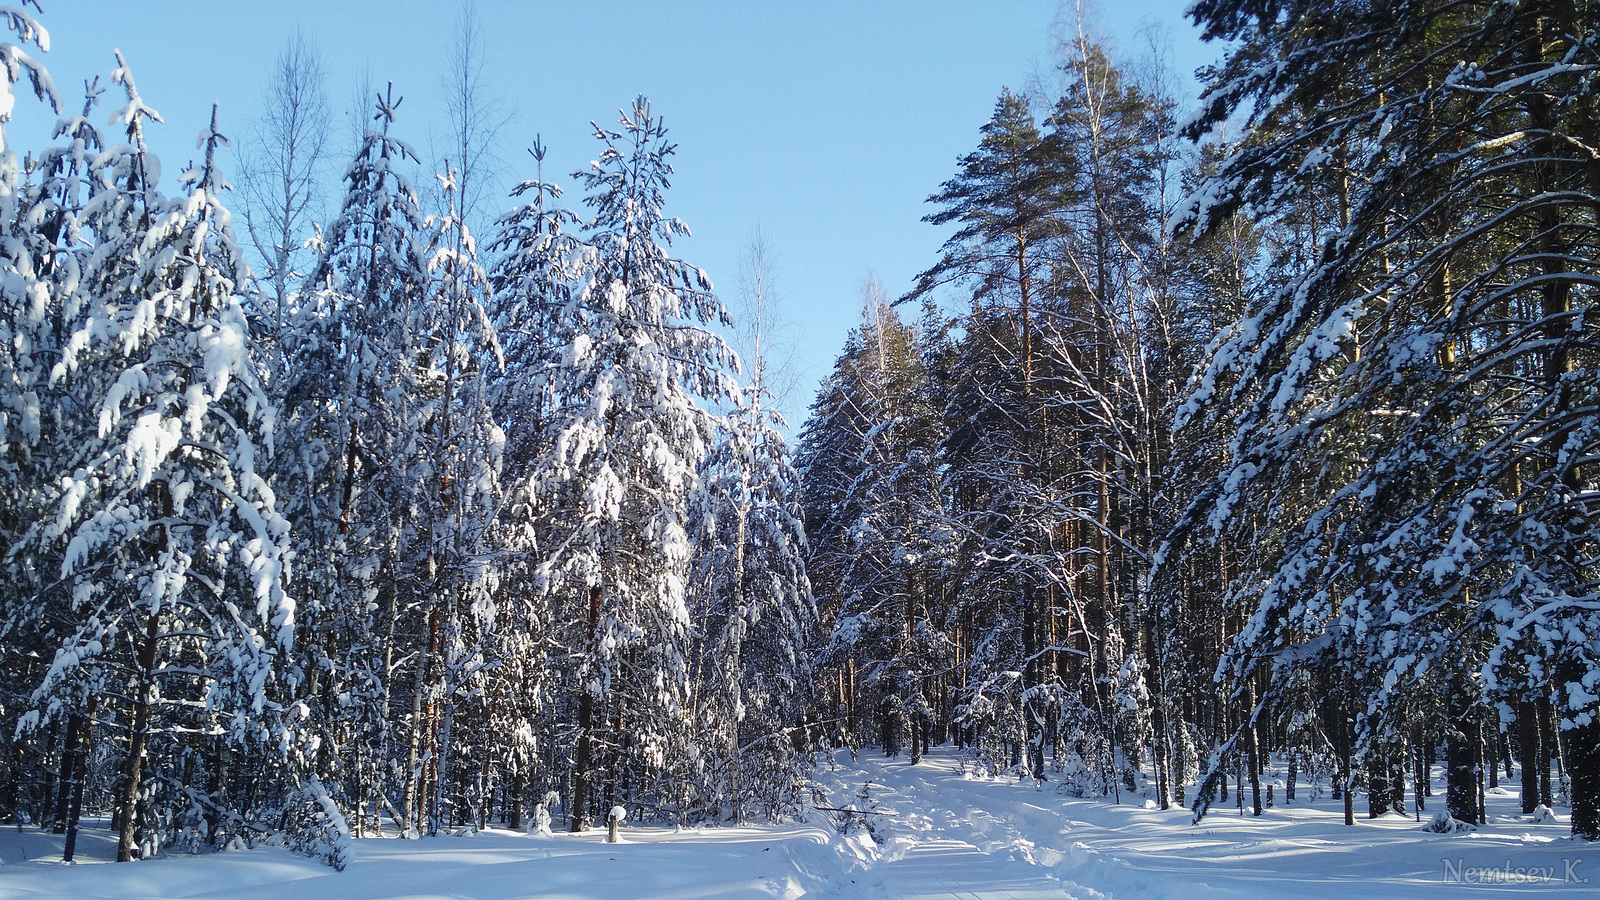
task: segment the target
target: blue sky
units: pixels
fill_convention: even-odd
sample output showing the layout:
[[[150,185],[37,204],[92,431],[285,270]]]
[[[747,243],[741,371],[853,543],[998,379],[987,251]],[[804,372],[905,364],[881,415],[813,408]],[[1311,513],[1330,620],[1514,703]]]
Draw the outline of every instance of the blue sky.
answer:
[[[946,232],[921,222],[927,196],[953,174],[957,157],[972,149],[1003,85],[1018,89],[1049,78],[1062,23],[1073,13],[1053,0],[780,2],[596,0],[592,2],[479,2],[475,5],[486,36],[488,92],[511,117],[502,134],[503,183],[532,176],[527,148],[539,132],[550,149],[545,177],[562,182],[575,205],[581,192],[566,174],[586,166],[596,151],[588,122],[608,124],[637,93],[648,95],[679,145],[668,212],[686,220],[695,235],[676,246],[678,254],[707,270],[724,293],[736,289],[740,254],[758,224],[776,255],[776,283],[797,344],[800,383],[787,409],[799,418],[860,314],[860,284],[870,269],[895,296],[935,259]],[[150,139],[170,180],[182,169],[214,100],[221,103],[221,131],[237,136],[256,114],[270,65],[296,26],[303,28],[324,58],[337,125],[338,169],[344,165],[344,117],[360,72],[406,96],[395,131],[426,156],[443,135],[442,81],[459,7],[453,2],[167,0],[45,0],[41,20],[51,34],[52,50],[43,56],[70,110],[80,106],[83,78],[111,70],[113,46],[123,49],[145,100],[166,118]],[[1167,37],[1181,76],[1216,57],[1181,16],[1186,0],[1123,0],[1090,12],[1100,34],[1129,54],[1142,46],[1138,31],[1152,22]],[[9,144],[19,152],[38,145],[45,118],[30,98],[21,97]]]

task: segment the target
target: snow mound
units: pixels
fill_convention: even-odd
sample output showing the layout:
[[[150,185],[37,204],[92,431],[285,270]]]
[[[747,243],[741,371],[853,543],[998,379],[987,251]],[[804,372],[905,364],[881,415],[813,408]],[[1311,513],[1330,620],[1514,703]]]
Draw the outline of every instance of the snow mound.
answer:
[[[1422,827],[1422,831],[1438,834],[1448,834],[1469,833],[1477,830],[1477,826],[1454,818],[1446,811],[1439,811],[1431,821]]]

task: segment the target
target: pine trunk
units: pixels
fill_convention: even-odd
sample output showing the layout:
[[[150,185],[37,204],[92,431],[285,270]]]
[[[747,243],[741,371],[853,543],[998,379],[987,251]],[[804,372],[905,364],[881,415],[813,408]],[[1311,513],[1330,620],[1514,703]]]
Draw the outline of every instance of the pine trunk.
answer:
[[[1547,697],[1540,697],[1536,704],[1539,734],[1537,760],[1539,783],[1539,804],[1549,807],[1553,805],[1553,794],[1551,780],[1552,763],[1555,756],[1555,734],[1553,708]]]
[[[88,772],[88,749],[98,698],[92,697],[82,723],[74,767],[72,792],[65,822],[66,826],[63,862],[73,862],[79,829],[83,798]]]
[[[583,686],[579,702],[578,734],[573,763],[573,795],[570,813],[570,830],[575,833],[587,829],[587,804],[590,787],[593,749],[592,745],[595,705],[595,698],[587,688]],[[599,586],[590,588],[588,612],[591,646],[598,627],[602,592]]]
[[[1516,718],[1518,758],[1521,768],[1521,810],[1523,814],[1532,814],[1540,803],[1539,764],[1541,738],[1536,705],[1530,701],[1520,700],[1516,708]]]
[[[1263,809],[1260,777],[1261,765],[1259,731],[1255,717],[1256,699],[1256,692],[1252,683],[1247,696],[1247,704],[1250,711],[1246,713],[1248,720],[1245,733],[1247,762],[1252,798],[1252,814],[1256,816],[1262,815]]]
[[[1479,756],[1478,746],[1481,742],[1480,722],[1469,707],[1456,717],[1446,737],[1446,809],[1451,817],[1462,822],[1475,823],[1479,821],[1479,774],[1476,767]]]
[[[78,768],[79,747],[84,720],[80,714],[73,714],[69,718],[59,769],[60,774],[51,819],[53,833],[60,834],[65,832],[71,796],[74,792],[74,787],[79,777]]]
[[[118,805],[119,840],[117,854],[117,862],[132,861],[138,821],[137,804],[152,714],[150,693],[153,689],[153,674],[159,630],[159,614],[150,614],[147,620],[146,632],[138,654],[139,682],[134,699],[131,721],[129,747],[124,770],[123,789]]]

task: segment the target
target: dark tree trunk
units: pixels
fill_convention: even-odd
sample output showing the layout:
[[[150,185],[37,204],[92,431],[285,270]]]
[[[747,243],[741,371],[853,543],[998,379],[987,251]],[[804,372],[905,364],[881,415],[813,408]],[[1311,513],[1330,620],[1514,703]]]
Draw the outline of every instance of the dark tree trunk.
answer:
[[[45,762],[52,751],[57,752],[56,767],[44,766],[44,783],[39,803],[39,814],[36,819],[41,829],[48,829],[59,834],[58,795],[64,799],[66,787],[69,750],[64,746],[58,747],[63,744],[60,718],[56,717],[52,722],[45,749]]]
[[[1237,764],[1235,797],[1236,807],[1242,816],[1244,808],[1244,791],[1243,787],[1246,782],[1247,776],[1246,772],[1247,768],[1245,755],[1239,754],[1236,759]]]
[[[1355,822],[1353,772],[1351,755],[1352,751],[1348,721],[1341,708],[1336,719],[1337,737],[1336,751],[1338,755],[1337,776],[1338,783],[1335,789],[1335,796],[1343,800],[1344,825],[1353,826]]]
[[[1258,816],[1262,815],[1263,809],[1260,777],[1261,767],[1259,731],[1254,714],[1256,703],[1256,693],[1253,686],[1249,689],[1247,704],[1249,708],[1245,737],[1246,741],[1246,759],[1251,789],[1253,815]]]
[[[525,766],[520,764],[516,767],[505,803],[508,813],[507,823],[509,828],[513,830],[520,830],[522,826],[521,813],[526,779]]]
[[[1540,802],[1539,762],[1541,754],[1541,735],[1536,704],[1526,700],[1520,700],[1516,709],[1517,747],[1521,773],[1521,811],[1525,814],[1533,814]]]
[[[159,615],[153,614],[148,617],[145,636],[138,654],[139,680],[133,702],[128,756],[125,763],[122,793],[118,806],[119,840],[117,854],[117,862],[132,861],[138,818],[136,812],[139,790],[152,715],[150,699],[159,630]]]
[[[1397,755],[1389,760],[1389,766],[1391,793],[1391,809],[1402,814],[1406,812],[1405,796],[1406,792],[1406,748],[1402,745],[1397,751]]]
[[[1389,778],[1389,768],[1386,760],[1374,759],[1369,763],[1367,775],[1369,818],[1375,820],[1391,810],[1392,789]]]
[[[73,862],[88,771],[87,762],[93,719],[97,705],[97,699],[92,697],[80,728],[76,753],[73,763],[72,791],[65,821],[65,838],[63,862]]]
[[[1428,766],[1428,750],[1419,731],[1412,744],[1413,775],[1413,785],[1415,806],[1418,818],[1425,809],[1425,797],[1429,794],[1431,781],[1431,777]]]
[[[595,698],[586,687],[582,687],[579,704],[578,723],[578,734],[573,763],[573,794],[570,812],[570,832],[581,832],[587,828],[587,803],[590,786],[592,762],[592,734],[594,726]],[[602,593],[599,585],[590,589],[588,608],[591,646],[597,630]]]
[[[1486,761],[1483,723],[1480,719],[1476,724],[1476,739],[1473,743],[1476,784],[1476,795],[1477,817],[1474,822],[1481,825],[1486,823],[1485,769],[1492,767],[1492,763]]]
[[[570,832],[581,832],[587,828],[587,799],[590,783],[592,749],[591,745],[594,714],[594,697],[585,689],[580,699],[578,718],[578,738],[574,756],[573,775],[573,794],[570,815]]]
[[[69,808],[76,783],[79,777],[79,748],[84,720],[80,714],[74,714],[69,717],[63,752],[61,757],[59,787],[55,800],[52,821],[52,833],[61,834],[66,830]]]
[[[1568,730],[1566,734],[1567,761],[1571,790],[1571,830],[1574,835],[1592,841],[1600,840],[1600,725],[1592,719],[1587,725]]]
[[[1551,781],[1552,760],[1555,755],[1555,734],[1553,708],[1548,698],[1542,697],[1537,702],[1539,725],[1539,735],[1537,763],[1539,772],[1539,803],[1547,807],[1553,806],[1553,797]]]
[[[1451,817],[1463,822],[1474,823],[1479,822],[1479,776],[1478,767],[1481,723],[1469,707],[1464,714],[1455,717],[1446,739],[1446,808]]]

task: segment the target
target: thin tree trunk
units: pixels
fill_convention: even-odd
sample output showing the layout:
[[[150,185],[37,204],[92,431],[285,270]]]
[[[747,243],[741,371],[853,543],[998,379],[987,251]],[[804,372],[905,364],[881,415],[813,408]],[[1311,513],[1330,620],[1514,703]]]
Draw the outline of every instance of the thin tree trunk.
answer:
[[[1538,726],[1540,736],[1536,761],[1538,767],[1539,785],[1539,804],[1549,807],[1553,806],[1553,796],[1551,780],[1552,761],[1555,755],[1554,740],[1555,734],[1553,708],[1547,697],[1541,697],[1537,700],[1536,707],[1539,721]]]
[[[525,765],[516,764],[505,805],[508,809],[507,820],[507,825],[513,831],[521,829],[522,799],[525,791],[526,779]]]
[[[65,833],[69,805],[77,778],[77,765],[81,735],[84,719],[80,714],[72,714],[68,720],[66,735],[59,766],[59,778],[51,816],[52,832],[58,834]]]
[[[66,826],[63,862],[73,862],[78,837],[83,798],[88,771],[88,749],[92,732],[92,725],[98,702],[98,697],[91,697],[81,727],[75,759],[70,802],[65,822]]]
[[[587,804],[592,761],[592,738],[594,714],[594,697],[585,685],[580,687],[577,742],[574,755],[573,776],[573,796],[570,811],[570,832],[581,832],[587,828]],[[598,624],[599,610],[602,594],[599,586],[591,588],[589,600],[589,613],[591,641]]]
[[[419,784],[421,777],[419,758],[423,724],[423,700],[426,684],[426,668],[428,664],[428,647],[425,643],[419,654],[414,678],[410,735],[406,774],[406,785],[402,813],[404,820],[401,837],[414,837],[420,834],[417,824],[418,816]]]
[[[1256,703],[1256,691],[1252,682],[1247,695],[1247,704],[1250,710],[1245,734],[1247,763],[1252,796],[1253,815],[1260,816],[1263,811],[1260,773],[1260,755],[1258,730],[1254,714]]]
[[[138,654],[139,682],[133,702],[128,756],[126,760],[122,795],[118,805],[119,838],[117,854],[117,862],[132,861],[138,817],[136,811],[145,755],[152,716],[150,693],[153,689],[153,675],[159,631],[159,614],[148,615],[145,635]]]

